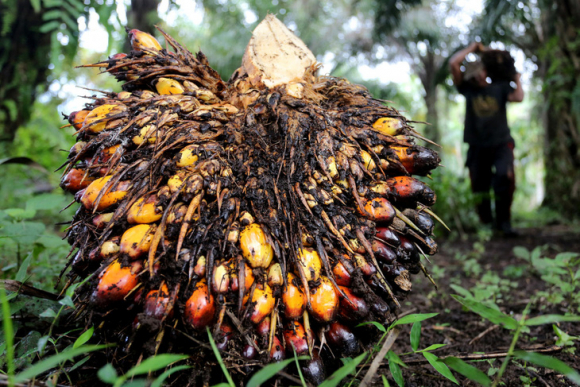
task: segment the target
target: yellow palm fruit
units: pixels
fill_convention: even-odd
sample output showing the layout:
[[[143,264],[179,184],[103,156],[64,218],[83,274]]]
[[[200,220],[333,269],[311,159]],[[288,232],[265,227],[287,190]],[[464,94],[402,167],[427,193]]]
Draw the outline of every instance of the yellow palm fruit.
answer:
[[[162,47],[156,39],[151,35],[145,32],[136,29],[132,29],[128,33],[133,50],[139,51],[148,50],[153,50],[158,51],[162,50]]]
[[[301,270],[305,275],[307,281],[315,281],[319,279],[322,265],[321,259],[318,253],[314,250],[310,248],[299,249],[298,256],[298,260],[297,264],[302,266],[296,270]],[[299,274],[299,272],[296,273]]]
[[[245,227],[240,234],[240,245],[243,255],[248,261],[249,265],[253,268],[267,268],[271,263],[273,256],[273,249],[268,242],[265,234],[261,226],[255,223],[253,223]]]
[[[142,144],[146,141],[150,143],[155,143],[157,139],[156,136],[156,130],[157,130],[155,125],[148,124],[141,128],[138,135],[132,138],[132,142],[137,145],[141,145]]]
[[[87,130],[93,133],[99,133],[105,129],[108,121],[106,118],[110,116],[118,114],[123,112],[127,109],[125,105],[104,104],[97,107],[87,114],[83,126],[87,128]]]
[[[86,188],[84,193],[81,198],[81,201],[85,208],[90,210],[95,208],[99,211],[103,210],[117,203],[125,197],[131,185],[131,181],[119,181],[113,191],[112,189],[115,184],[107,189],[107,191],[102,195],[98,204],[97,203],[97,199],[101,192],[112,177],[113,176],[105,176],[94,181]]]
[[[125,231],[121,238],[121,242],[120,249],[121,253],[127,254],[133,260],[138,258],[148,253],[154,234],[156,226],[154,225],[141,224],[130,228]]]
[[[100,255],[99,253],[100,258],[106,258],[111,256],[119,252],[120,250],[119,240],[118,237],[110,240],[105,241],[102,245],[100,251]]]
[[[206,266],[207,262],[205,256],[200,256],[197,260],[194,270],[195,274],[196,274],[201,277],[204,277],[206,272]]]
[[[364,166],[368,171],[373,172],[376,167],[376,165],[371,155],[367,152],[363,150],[361,150],[361,154],[360,155],[363,161]]]
[[[186,147],[181,150],[176,157],[176,165],[181,168],[184,167],[195,165],[199,158],[195,153],[193,152],[200,148],[197,144],[193,144]]]
[[[182,186],[184,182],[187,177],[187,172],[183,171],[178,171],[176,174],[169,178],[168,182],[167,184],[172,194],[178,191]]]
[[[227,293],[230,283],[230,271],[228,262],[224,262],[215,266],[213,273],[212,288],[214,292],[221,293]]]
[[[268,273],[268,283],[271,287],[275,286],[279,286],[283,284],[283,280],[281,267],[279,263],[275,263],[270,266]]]
[[[381,133],[386,135],[395,136],[401,133],[404,127],[402,120],[397,118],[391,117],[382,117],[373,124],[373,128],[377,131]]]
[[[142,198],[138,199],[130,208],[127,215],[127,221],[131,224],[146,224],[155,222],[162,218],[162,207],[156,205],[157,199],[157,195],[151,195],[146,201]]]
[[[338,176],[338,171],[335,157],[333,156],[329,156],[326,161],[328,166],[328,170],[329,174],[333,179]]]
[[[166,95],[183,94],[184,90],[183,86],[177,81],[173,79],[167,78],[159,78],[155,85],[157,92],[161,95]]]

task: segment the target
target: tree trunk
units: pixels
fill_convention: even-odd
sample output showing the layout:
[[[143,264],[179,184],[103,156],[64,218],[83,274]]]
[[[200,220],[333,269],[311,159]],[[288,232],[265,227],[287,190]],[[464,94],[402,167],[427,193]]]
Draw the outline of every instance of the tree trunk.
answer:
[[[439,130],[438,118],[437,101],[437,85],[433,85],[430,87],[425,89],[426,93],[424,97],[427,109],[427,115],[426,119],[429,124],[425,126],[424,134],[427,138],[431,139],[438,144],[440,144],[441,138]]]

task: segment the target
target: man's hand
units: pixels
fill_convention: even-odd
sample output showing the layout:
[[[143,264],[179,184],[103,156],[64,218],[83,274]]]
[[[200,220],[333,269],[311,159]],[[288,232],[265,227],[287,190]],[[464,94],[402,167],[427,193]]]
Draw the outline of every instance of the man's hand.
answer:
[[[521,82],[521,75],[520,73],[516,73],[513,78],[513,80],[516,84],[516,89],[509,94],[508,97],[508,101],[513,102],[522,102],[524,98],[524,93]]]
[[[460,85],[463,81],[463,74],[460,69],[461,64],[465,58],[469,53],[478,53],[484,51],[486,48],[482,43],[478,42],[472,42],[470,45],[454,54],[449,61],[449,65],[450,71],[452,75],[453,81],[456,86]]]

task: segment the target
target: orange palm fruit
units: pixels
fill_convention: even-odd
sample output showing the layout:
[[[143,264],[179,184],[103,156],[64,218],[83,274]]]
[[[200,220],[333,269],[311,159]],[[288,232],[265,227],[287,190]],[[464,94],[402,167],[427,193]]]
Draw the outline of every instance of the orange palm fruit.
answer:
[[[250,321],[255,324],[259,324],[263,319],[271,313],[275,305],[275,299],[272,293],[272,289],[266,284],[264,284],[262,289],[258,285],[254,290],[252,295],[251,304],[253,304],[253,309],[250,316]],[[249,294],[244,297],[244,304],[246,304],[249,298]]]
[[[364,217],[369,217],[372,221],[384,223],[388,223],[392,222],[396,214],[394,209],[390,202],[385,198],[381,197],[377,197],[370,200],[362,199],[364,203],[364,212],[360,211]]]
[[[144,312],[147,316],[155,318],[161,320],[167,311],[167,317],[170,318],[173,314],[173,307],[169,310],[167,309],[169,301],[169,292],[167,287],[164,283],[159,290],[153,290],[149,292],[145,298]]]
[[[139,51],[148,50],[153,50],[158,51],[162,50],[162,47],[156,39],[151,35],[145,32],[136,29],[132,29],[128,33],[133,50]]]
[[[416,175],[424,175],[429,173],[430,171],[438,166],[440,161],[439,155],[434,151],[428,148],[420,146],[403,147],[391,146],[390,149],[395,152],[395,153],[409,174]]]
[[[295,275],[288,273],[287,278],[287,286],[285,290],[282,294],[282,301],[284,313],[286,318],[291,320],[300,318],[305,310],[306,304],[306,298],[301,287],[297,285],[298,281]]]
[[[138,258],[148,253],[150,248],[153,237],[156,229],[155,225],[141,224],[128,229],[122,234],[120,249],[121,253],[127,254],[133,260]]]
[[[205,279],[202,279],[197,283],[194,291],[186,303],[185,308],[185,320],[195,329],[201,330],[208,326],[213,320],[216,308],[214,298],[210,293]]]
[[[348,300],[339,292],[340,300],[339,315],[343,320],[353,322],[359,321],[368,315],[369,309],[367,304],[364,299],[353,294],[350,288],[344,287],[340,287],[346,296],[347,296]]]
[[[81,129],[83,125],[83,123],[86,117],[90,112],[89,110],[82,110],[78,111],[75,111],[69,114],[68,119],[69,123],[77,130]]]
[[[335,317],[338,310],[339,302],[339,298],[337,292],[329,278],[322,276],[320,278],[320,284],[314,291],[310,298],[311,304],[310,314],[319,321],[328,322],[332,321]]]
[[[86,209],[90,210],[95,208],[99,211],[103,210],[120,201],[125,197],[131,184],[131,181],[122,181],[117,183],[113,190],[113,186],[108,187],[106,192],[102,195],[98,204],[96,203],[99,195],[107,183],[113,176],[105,176],[105,177],[97,179],[90,184],[86,189],[80,200]]]
[[[158,198],[157,195],[152,195],[145,199],[141,198],[136,201],[130,208],[127,214],[127,221],[131,224],[143,224],[152,223],[158,221],[162,216],[162,207],[157,205]]]
[[[272,349],[271,347],[270,353],[270,357],[273,361],[278,362],[279,362],[285,359],[285,356],[284,349],[280,340],[277,336],[273,336]]]
[[[121,301],[123,299],[136,287],[139,281],[138,273],[142,268],[142,263],[137,261],[126,267],[122,267],[119,261],[115,260],[101,273],[98,284],[96,289],[95,300],[99,305],[103,306],[113,302]]]
[[[181,84],[175,79],[166,78],[160,77],[162,78],[158,78],[157,82],[155,85],[157,92],[161,95],[168,95],[183,94],[185,90]]]
[[[373,123],[373,129],[381,133],[386,135],[393,136],[399,135],[402,131],[404,127],[402,120],[398,118],[392,117],[382,117]]]
[[[60,185],[63,189],[68,191],[74,193],[87,187],[96,179],[93,177],[89,176],[87,171],[82,169],[77,168],[73,168],[65,175],[61,181]]]
[[[110,104],[105,104],[96,107],[86,115],[83,125],[89,131],[93,133],[98,133],[106,129],[108,120],[109,121],[108,117],[121,113],[127,110],[126,105]]]
[[[270,264],[273,257],[273,250],[271,246],[268,242],[265,234],[262,228],[259,224],[253,223],[245,227],[240,234],[240,246],[244,257],[252,268],[267,268]]]
[[[97,215],[93,218],[92,222],[95,227],[97,227],[97,229],[101,229],[105,227],[111,220],[114,214],[115,213],[111,212],[109,213],[105,213]]]
[[[226,293],[230,285],[230,273],[229,262],[226,261],[215,265],[212,278],[212,290],[218,293]]]
[[[418,201],[428,206],[435,204],[436,198],[435,192],[426,184],[415,178],[408,176],[398,176],[400,177],[391,178],[387,180],[390,190],[390,195],[387,196],[396,203],[413,204]]]
[[[286,326],[283,331],[284,338],[286,345],[286,351],[290,354],[292,354],[294,349],[298,355],[307,353],[309,349],[305,330],[303,326],[300,322],[296,321],[290,321]]]
[[[300,268],[296,268],[296,274],[299,274],[298,270],[303,271],[306,277],[307,281],[316,281],[320,276],[322,262],[318,253],[314,249],[308,248],[304,248],[299,250],[296,264],[301,266]]]
[[[349,356],[359,352],[359,344],[354,333],[348,326],[344,325],[337,321],[335,321],[330,324],[328,331],[326,333],[326,337],[331,347],[336,350],[344,356]]]
[[[352,279],[350,274],[342,263],[340,261],[334,266],[333,271],[334,276],[337,284],[343,286],[350,286]]]

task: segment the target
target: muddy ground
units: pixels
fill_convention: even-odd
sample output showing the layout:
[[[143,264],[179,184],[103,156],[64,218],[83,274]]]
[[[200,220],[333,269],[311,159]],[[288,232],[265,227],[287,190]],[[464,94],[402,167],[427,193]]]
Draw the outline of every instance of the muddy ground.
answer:
[[[448,240],[442,244],[439,254],[433,258],[438,268],[434,271],[440,291],[436,292],[426,278],[413,277],[414,288],[401,313],[439,313],[439,315],[423,322],[420,349],[432,344],[444,343],[448,345],[433,352],[439,356],[462,356],[477,353],[492,354],[506,352],[510,346],[513,332],[499,327],[493,328],[493,324],[473,313],[462,310],[462,306],[448,295],[457,293],[449,285],[454,283],[470,290],[487,272],[489,277],[496,273],[502,278],[510,279],[501,283],[499,290],[492,284],[487,287],[497,296],[496,300],[502,311],[518,318],[537,290],[546,290],[549,286],[528,265],[525,260],[515,257],[513,247],[522,246],[531,251],[537,246],[547,246],[542,256],[553,257],[561,251],[580,252],[580,233],[577,227],[553,225],[540,228],[519,229],[521,237],[508,239],[494,236],[489,241],[473,246],[478,240],[474,237],[463,240]],[[530,334],[521,335],[516,348],[543,352],[557,358],[580,370],[580,356],[567,351],[553,350],[556,338],[551,325],[532,327]],[[403,356],[409,367],[403,370],[406,386],[450,386],[455,385],[440,375],[419,355]],[[528,371],[511,363],[503,379],[506,386],[524,386],[521,376],[534,378],[533,386],[570,386],[571,382],[555,372],[540,368]],[[563,314],[565,310],[562,305],[555,305],[543,300],[533,305],[530,316],[552,313]],[[409,336],[411,325],[405,325],[392,349],[399,354],[410,352]],[[470,362],[487,373],[491,367],[500,368],[503,357],[499,356],[496,360]],[[580,324],[562,323],[559,328],[571,335],[580,335]],[[456,374],[460,386],[471,386],[476,384]],[[396,385],[386,367],[380,369],[379,374],[387,375],[392,386]],[[376,382],[382,384],[381,380],[375,377]],[[479,267],[480,273],[474,273]]]

